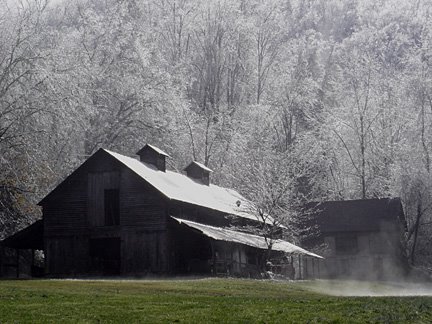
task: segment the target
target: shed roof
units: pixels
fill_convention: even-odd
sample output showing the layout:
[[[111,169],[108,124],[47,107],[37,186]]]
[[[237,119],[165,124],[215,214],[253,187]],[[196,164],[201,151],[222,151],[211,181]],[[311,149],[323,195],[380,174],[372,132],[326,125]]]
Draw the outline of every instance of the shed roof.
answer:
[[[183,174],[171,171],[162,172],[158,170],[153,166],[142,162],[136,159],[103,149],[106,152],[146,181],[162,194],[171,199],[204,207],[225,213],[257,221],[260,219],[253,213],[254,208],[252,203],[235,190],[226,188],[211,184],[205,185]],[[267,222],[272,225],[272,220],[269,216]],[[241,202],[240,207],[237,206],[237,201]]]
[[[216,227],[178,218],[170,216],[179,223],[195,229],[207,236],[216,240],[238,243],[265,250],[268,248],[266,243],[264,237],[246,233],[224,228]],[[312,256],[318,258],[322,258],[322,257],[306,250],[286,241],[278,239],[273,242],[272,250],[293,254],[302,254]]]
[[[312,203],[307,206],[316,210],[313,214],[312,220],[319,226],[319,230],[323,233],[336,232],[347,232],[380,231],[380,223],[383,221],[399,221],[401,225],[405,226],[405,220],[400,198],[382,198],[380,199],[348,200],[344,201],[330,201],[319,203]]]
[[[44,246],[43,235],[43,220],[39,220],[25,228],[8,237],[1,242],[2,245],[8,247],[18,249],[26,249],[43,250]]]

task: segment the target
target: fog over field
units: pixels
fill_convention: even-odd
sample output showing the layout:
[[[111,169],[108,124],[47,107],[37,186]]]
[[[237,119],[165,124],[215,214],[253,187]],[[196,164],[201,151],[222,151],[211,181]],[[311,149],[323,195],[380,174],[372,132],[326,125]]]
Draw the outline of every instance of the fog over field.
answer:
[[[356,297],[369,296],[377,297],[384,296],[393,296],[397,297],[410,296],[432,296],[432,283],[386,282],[373,282],[351,281],[343,281],[317,280],[306,284],[306,287],[312,291],[334,296],[358,296]]]

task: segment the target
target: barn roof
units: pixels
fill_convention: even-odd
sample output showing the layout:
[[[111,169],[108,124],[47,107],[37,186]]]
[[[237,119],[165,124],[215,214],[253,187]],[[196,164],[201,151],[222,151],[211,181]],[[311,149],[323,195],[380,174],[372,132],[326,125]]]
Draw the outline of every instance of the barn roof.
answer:
[[[399,221],[401,225],[405,226],[405,220],[400,198],[382,198],[380,199],[348,200],[344,201],[330,201],[319,203],[312,203],[307,206],[316,210],[313,213],[311,222],[315,222],[319,227],[320,232],[324,233],[335,232],[346,232],[379,231],[381,221]]]
[[[122,164],[147,182],[163,195],[169,199],[200,206],[225,213],[257,221],[262,221],[254,213],[255,209],[252,203],[235,190],[218,186],[213,184],[206,185],[183,174],[167,170],[163,171],[158,170],[155,166],[121,154],[104,149],[100,149],[41,200],[37,205],[42,205],[76,172],[85,165],[88,160],[98,154],[107,154]],[[273,223],[272,217],[266,217],[266,223],[271,224]],[[236,206],[238,201],[240,201],[240,207]]]
[[[203,234],[215,240],[238,243],[265,250],[269,247],[265,241],[264,237],[246,233],[224,228],[216,227],[178,218],[170,216],[179,223],[195,229],[199,231]],[[302,254],[312,256],[318,258],[322,258],[322,257],[297,246],[284,240],[279,239],[273,241],[272,250],[293,254]]]
[[[253,212],[253,204],[235,190],[230,189],[211,184],[205,185],[183,174],[167,170],[166,172],[159,171],[154,166],[142,162],[134,158],[128,157],[108,150],[102,149],[106,152],[120,162],[139,176],[168,198],[171,199],[200,206],[241,217],[258,221],[258,217]],[[271,223],[272,219],[270,217],[266,222]],[[237,206],[237,201],[240,201],[240,207]]]

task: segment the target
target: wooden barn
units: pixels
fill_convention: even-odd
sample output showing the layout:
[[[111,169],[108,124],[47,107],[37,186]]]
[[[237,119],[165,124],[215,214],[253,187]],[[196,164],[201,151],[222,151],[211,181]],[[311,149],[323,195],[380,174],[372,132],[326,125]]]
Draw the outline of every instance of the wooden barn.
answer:
[[[316,229],[319,234],[304,242],[305,246],[311,247],[320,245],[324,248],[322,254],[325,259],[317,260],[320,269],[319,273],[321,278],[385,279],[397,278],[404,274],[408,268],[408,263],[405,255],[404,240],[404,234],[406,230],[406,222],[400,198],[385,198],[383,199],[376,199],[333,201],[311,204],[308,207],[313,213],[308,223],[317,227]],[[305,261],[305,277],[314,277],[311,262]]]
[[[184,174],[166,170],[167,153],[153,146],[145,145],[138,153],[139,160],[103,149],[97,151],[40,202],[43,212],[43,239],[46,275],[59,277],[76,276],[122,275],[127,276],[199,274],[226,274],[244,276],[257,276],[263,261],[262,257],[267,247],[262,237],[230,228],[234,221],[237,226],[262,226],[252,211],[251,203],[236,191],[211,184],[210,178],[211,170],[200,163],[192,162],[184,170]],[[318,256],[283,240],[277,240],[273,246],[275,253]]]

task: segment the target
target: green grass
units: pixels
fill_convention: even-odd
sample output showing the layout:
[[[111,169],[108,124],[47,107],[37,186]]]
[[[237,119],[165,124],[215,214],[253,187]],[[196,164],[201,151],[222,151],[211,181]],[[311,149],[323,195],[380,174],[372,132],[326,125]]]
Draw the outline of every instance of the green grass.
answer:
[[[233,279],[205,279],[197,280],[90,281],[60,280],[0,281],[0,323],[69,323],[95,323],[102,322],[131,323],[136,322],[147,323],[284,323],[432,323],[432,297],[341,297],[326,295],[321,292],[330,289],[329,282],[282,282]],[[346,287],[345,283],[337,282],[338,287]],[[373,289],[381,289],[375,285]],[[358,287],[363,284],[355,283]]]

